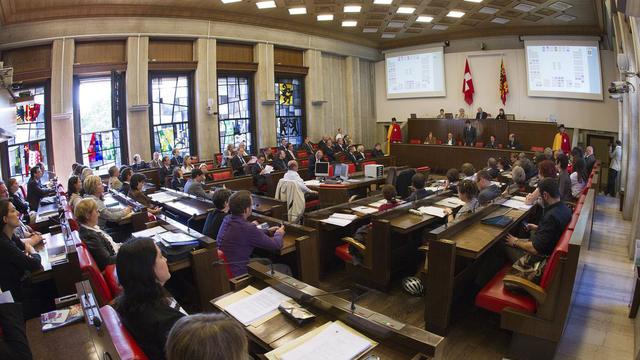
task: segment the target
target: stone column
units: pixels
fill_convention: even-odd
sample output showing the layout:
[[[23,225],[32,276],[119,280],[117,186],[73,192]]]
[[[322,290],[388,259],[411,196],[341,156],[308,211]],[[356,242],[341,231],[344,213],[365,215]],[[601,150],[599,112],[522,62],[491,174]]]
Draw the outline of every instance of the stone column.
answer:
[[[345,59],[346,63],[346,105],[347,109],[346,118],[346,129],[343,129],[343,133],[347,134],[351,134],[351,138],[357,141],[363,141],[363,125],[361,107],[360,76],[360,63],[359,58],[350,56]]]
[[[255,75],[255,95],[256,137],[254,145],[254,152],[261,148],[276,145],[276,133],[275,112],[274,101],[275,103],[274,82],[274,48],[273,44],[263,43],[257,43],[254,48],[254,58],[258,63],[258,69]]]
[[[73,112],[73,68],[75,48],[75,43],[73,39],[63,39],[54,39],[52,49],[52,60],[51,67],[52,71],[50,96],[51,100],[51,130],[53,149],[49,156],[53,156],[55,166],[54,170],[62,184],[66,184],[72,164],[76,161],[75,152],[76,141],[80,141],[80,137],[75,135]]]
[[[217,116],[212,115],[218,111],[217,102],[217,88],[216,39],[201,38],[196,40],[196,50],[195,58],[197,62],[197,66],[195,74],[195,85],[196,93],[195,100],[196,128],[193,136],[197,136],[198,147],[197,152],[198,156],[202,159],[213,159],[215,153],[220,153],[218,121]]]
[[[306,133],[313,141],[317,141],[324,133],[322,110],[324,98],[322,75],[322,51],[310,49],[304,51],[304,66],[308,67],[308,71],[305,81]]]
[[[126,81],[127,109],[127,127],[128,153],[129,161],[131,162],[134,154],[140,154],[143,159],[151,159],[152,157],[150,130],[149,108],[141,111],[131,111],[132,106],[139,105],[148,105],[150,102],[148,91],[148,50],[149,38],[142,36],[127,37],[127,58]]]

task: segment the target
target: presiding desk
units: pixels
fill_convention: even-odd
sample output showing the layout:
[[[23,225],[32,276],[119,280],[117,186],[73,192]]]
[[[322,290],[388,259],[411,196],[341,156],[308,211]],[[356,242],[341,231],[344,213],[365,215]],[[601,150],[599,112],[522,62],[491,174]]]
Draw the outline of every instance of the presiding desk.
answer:
[[[454,300],[464,294],[466,288],[472,284],[480,264],[477,260],[497,243],[502,240],[509,231],[526,219],[535,206],[527,210],[508,208],[499,205],[500,200],[479,210],[474,214],[461,221],[443,225],[429,232],[426,237],[429,241],[428,262],[428,271],[426,277],[427,290],[424,314],[426,329],[444,336],[448,331]],[[503,215],[513,218],[512,222],[504,228],[480,223],[484,217]]]
[[[244,284],[260,289],[270,286],[283,294],[292,298],[316,316],[311,322],[299,325],[285,317],[281,312],[244,327],[250,341],[258,356],[262,358],[263,354],[284,345],[329,322],[338,320],[355,330],[375,341],[379,344],[360,357],[366,359],[391,359],[395,360],[408,359],[416,360],[434,358],[440,358],[442,337],[393,319],[360,306],[355,301],[355,311],[351,311],[351,302],[280,273],[271,274],[268,266],[255,262],[248,265],[250,281]],[[228,294],[211,301],[221,310],[235,297],[242,296],[243,289],[237,292]],[[324,295],[312,299],[308,296]]]
[[[457,146],[414,144],[395,143],[391,145],[391,153],[398,158],[398,165],[405,165],[411,167],[417,167],[428,165],[435,173],[446,173],[447,169],[454,168],[458,169],[464,163],[471,163],[478,170],[487,167],[487,160],[491,157],[497,159],[501,158],[505,159],[509,159],[511,153],[517,153],[524,152],[530,158],[534,157],[534,152],[504,149],[493,149]]]

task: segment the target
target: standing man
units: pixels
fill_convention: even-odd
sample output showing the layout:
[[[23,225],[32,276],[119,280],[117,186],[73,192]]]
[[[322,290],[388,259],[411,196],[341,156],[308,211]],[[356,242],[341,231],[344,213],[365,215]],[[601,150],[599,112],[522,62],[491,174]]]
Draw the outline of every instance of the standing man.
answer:
[[[392,122],[389,128],[387,136],[387,153],[391,152],[390,151],[390,144],[393,143],[397,143],[402,141],[402,137],[400,125],[397,122],[396,117],[392,117]]]
[[[605,195],[610,195],[616,197],[617,190],[616,189],[616,184],[618,173],[621,169],[622,154],[621,141],[616,139],[615,145],[611,144],[609,156],[610,157],[610,161],[608,177],[607,186],[605,193]]]
[[[464,146],[475,146],[476,141],[477,137],[477,133],[476,128],[474,128],[471,124],[470,120],[466,120],[465,123],[465,127],[463,131],[463,138]]]
[[[564,154],[571,154],[571,142],[569,136],[565,131],[565,128],[563,124],[558,125],[558,132],[555,136],[552,148],[554,151],[558,150],[562,150]]]

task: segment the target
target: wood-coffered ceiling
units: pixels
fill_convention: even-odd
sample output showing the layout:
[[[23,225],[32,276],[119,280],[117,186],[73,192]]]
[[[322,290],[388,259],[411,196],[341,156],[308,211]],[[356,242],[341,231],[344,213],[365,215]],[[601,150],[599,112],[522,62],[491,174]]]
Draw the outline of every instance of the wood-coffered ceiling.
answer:
[[[219,0],[0,0],[0,23],[4,26],[13,24],[56,19],[109,16],[140,16],[179,17],[250,24],[290,30],[348,41],[370,46],[385,48],[404,46],[447,40],[476,37],[507,35],[560,35],[564,34],[587,35],[598,35],[602,32],[599,0],[483,0],[480,4],[463,0],[395,0],[389,5],[374,4],[372,0],[275,0],[277,8],[260,10],[254,5],[258,0],[242,0],[236,3],[224,4]],[[307,15],[289,15],[288,8],[306,6]],[[361,13],[343,13],[344,5],[361,5]],[[397,14],[399,6],[410,6],[417,10],[412,14]],[[334,14],[334,21],[316,21],[317,14]],[[446,15],[451,10],[465,11],[463,18],[453,18]],[[415,21],[420,14],[433,17],[432,23],[422,23]],[[341,27],[342,20],[357,20],[357,27]],[[531,10],[525,12],[514,8],[522,3],[532,6]],[[571,21],[562,21],[557,17],[564,14],[576,17]],[[505,19],[506,24],[494,23],[496,18]],[[560,10],[564,4],[571,6],[564,11]],[[491,8],[492,14],[488,14],[486,8]]]

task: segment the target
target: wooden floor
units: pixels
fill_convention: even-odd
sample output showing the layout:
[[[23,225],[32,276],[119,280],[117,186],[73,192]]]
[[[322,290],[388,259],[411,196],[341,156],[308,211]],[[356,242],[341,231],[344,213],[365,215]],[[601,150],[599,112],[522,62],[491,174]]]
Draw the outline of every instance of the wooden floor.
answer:
[[[631,223],[622,219],[621,213],[617,210],[618,200],[610,197],[598,196],[591,243],[592,249],[587,253],[584,270],[578,284],[566,330],[557,351],[556,360],[632,359],[633,345],[633,321],[627,318],[632,287],[633,267],[627,255],[627,237],[630,231]],[[454,314],[454,325],[444,342],[443,358],[449,360],[501,359],[505,356],[510,339],[510,332],[499,329],[499,316],[468,305]],[[404,294],[397,280],[389,294],[373,290],[367,292],[358,300],[358,304],[418,327],[424,327],[422,299]],[[326,277],[319,287],[332,291],[349,287],[350,281],[344,271],[338,271]]]

